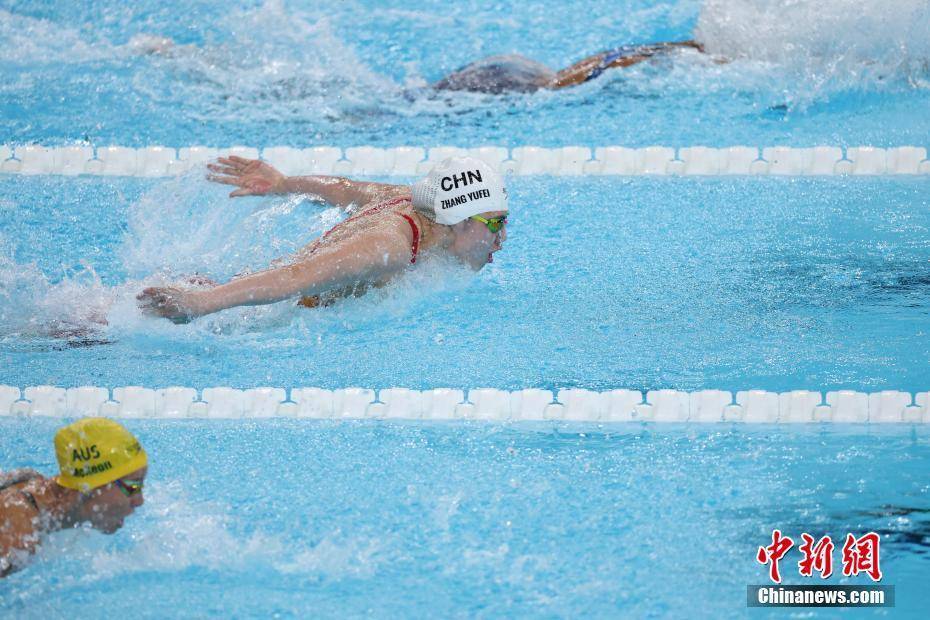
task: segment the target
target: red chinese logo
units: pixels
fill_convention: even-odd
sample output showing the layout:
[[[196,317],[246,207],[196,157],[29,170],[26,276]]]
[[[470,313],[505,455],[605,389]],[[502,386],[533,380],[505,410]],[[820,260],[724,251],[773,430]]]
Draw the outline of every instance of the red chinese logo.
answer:
[[[781,578],[778,563],[782,558],[794,544],[791,538],[782,536],[780,530],[774,529],[772,536],[772,544],[766,547],[759,547],[757,554],[757,561],[762,564],[770,564],[770,579],[776,583],[781,583]]]
[[[861,572],[865,572],[874,581],[880,581],[882,577],[879,563],[880,539],[876,533],[870,532],[857,539],[852,534],[848,534],[843,549],[843,575],[848,576],[857,575]]]
[[[874,581],[879,582],[882,578],[880,567],[880,537],[874,531],[857,538],[852,534],[847,534],[842,551],[842,574],[847,577],[865,573]],[[830,536],[826,535],[817,540],[808,533],[801,533],[803,542],[798,548],[803,558],[797,563],[800,576],[813,577],[815,570],[823,580],[833,575],[833,553],[835,546]],[[772,582],[781,583],[779,563],[794,545],[794,541],[776,528],[772,533],[772,540],[770,545],[758,548],[756,559],[761,564],[769,566],[769,575]]]
[[[813,575],[813,571],[816,570],[820,573],[821,578],[826,579],[833,573],[832,555],[834,546],[830,536],[825,536],[818,541],[815,546],[813,537],[806,533],[802,533],[802,538],[804,543],[798,547],[804,557],[798,563],[800,575],[809,577]]]

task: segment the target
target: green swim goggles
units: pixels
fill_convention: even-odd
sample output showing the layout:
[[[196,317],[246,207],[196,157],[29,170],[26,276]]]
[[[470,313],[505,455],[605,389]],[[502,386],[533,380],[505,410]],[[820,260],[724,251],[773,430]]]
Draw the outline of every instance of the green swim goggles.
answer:
[[[492,218],[485,218],[475,215],[470,218],[487,226],[488,230],[492,233],[496,233],[500,231],[507,222],[507,215],[500,216]]]
[[[126,480],[118,479],[113,482],[126,497],[131,497],[142,492],[143,490],[143,481],[139,480]]]

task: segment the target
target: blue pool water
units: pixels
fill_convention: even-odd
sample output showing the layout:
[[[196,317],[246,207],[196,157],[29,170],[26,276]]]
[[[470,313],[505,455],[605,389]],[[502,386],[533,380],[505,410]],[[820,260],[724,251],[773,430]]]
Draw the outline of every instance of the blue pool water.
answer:
[[[288,145],[471,146],[483,144],[562,146],[566,144],[643,146],[651,144],[727,146],[733,144],[810,146],[820,144],[927,145],[930,124],[930,8],[924,0],[898,0],[892,13],[884,2],[869,0],[850,12],[846,0],[815,2],[700,0],[593,0],[585,2],[582,20],[574,3],[544,0],[442,1],[357,0],[331,3],[300,1],[181,2],[103,0],[91,3],[2,1],[0,10],[0,142],[63,144],[85,139],[99,145]],[[613,72],[574,90],[509,96],[431,95],[422,88],[467,63],[487,55],[521,53],[558,68],[622,43],[690,39],[696,35],[714,56],[684,53],[661,62]],[[142,54],[141,36],[172,38],[177,45],[163,55]],[[719,65],[718,56],[734,60]]]
[[[0,317],[0,359],[6,384],[195,386],[444,387],[639,389],[836,389],[925,391],[930,385],[930,341],[926,338],[930,255],[930,181],[923,179],[723,179],[513,178],[510,184],[513,213],[507,243],[494,262],[476,275],[452,264],[430,261],[382,291],[313,311],[286,303],[225,311],[182,326],[140,315],[132,298],[147,284],[197,273],[221,280],[245,270],[256,270],[308,242],[342,215],[298,197],[227,199],[225,186],[210,185],[196,173],[180,179],[156,180],[8,176],[0,179]],[[105,343],[80,347],[81,339],[49,338],[50,331],[97,329],[82,339]],[[96,317],[105,317],[110,325],[96,328]]]
[[[926,391],[930,386],[930,180],[926,178],[513,178],[508,242],[492,264],[477,275],[434,257],[381,291],[312,311],[286,303],[226,311],[181,326],[140,316],[133,297],[145,286],[200,274],[223,280],[293,252],[346,216],[302,197],[231,199],[196,171],[176,179],[0,176],[0,385],[301,387],[522,388]],[[884,583],[897,586],[895,617],[925,617],[930,433],[925,426],[611,425],[345,422],[279,420],[130,420],[152,460],[145,505],[116,537],[74,530],[52,535],[29,568],[0,581],[0,617],[125,616],[147,617],[524,617],[745,617],[746,585],[766,582],[755,553],[777,527],[791,536],[880,532]],[[0,0],[0,144],[334,146],[539,145],[930,145],[930,5],[924,0],[880,2],[753,0],[637,0],[456,2],[375,0],[214,2],[206,0],[72,3]],[[436,94],[425,86],[482,55],[520,52],[556,68],[621,43],[699,38],[711,55],[683,52],[563,91],[499,96]],[[61,419],[0,417],[0,468],[56,469],[50,440]],[[782,567],[788,583],[797,583],[795,550]],[[174,40],[162,54],[144,53],[155,37]],[[834,617],[829,611],[808,609],[804,617]]]
[[[881,533],[883,583],[896,586],[896,609],[843,613],[848,616],[924,617],[927,556],[930,529],[926,501],[930,440],[927,428],[670,426],[558,427],[275,421],[131,421],[152,459],[145,504],[117,536],[75,531],[54,535],[33,566],[0,582],[0,615],[25,618],[55,617],[78,606],[87,616],[192,617],[245,617],[450,616],[745,617],[746,585],[766,582],[766,568],[754,561],[757,547],[769,543],[773,527],[799,540],[801,531],[837,539],[871,530]],[[55,463],[49,439],[59,420],[0,418],[0,451],[11,464],[51,470]],[[799,583],[796,548],[781,564],[785,583]],[[804,617],[835,617],[829,610],[808,609]],[[757,610],[756,616],[785,617]],[[872,583],[857,577],[846,583]]]

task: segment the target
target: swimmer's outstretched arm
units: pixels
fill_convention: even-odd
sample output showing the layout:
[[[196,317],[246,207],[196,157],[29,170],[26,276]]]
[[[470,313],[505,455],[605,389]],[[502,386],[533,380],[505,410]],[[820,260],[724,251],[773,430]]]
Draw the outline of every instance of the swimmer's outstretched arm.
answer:
[[[220,183],[238,186],[240,188],[230,193],[230,197],[257,195],[297,193],[314,195],[328,203],[343,207],[353,204],[366,204],[375,200],[410,191],[408,186],[356,181],[344,177],[321,175],[299,176],[285,176],[267,162],[234,156],[220,157],[215,164],[207,164],[212,173],[207,179]]]
[[[677,47],[688,47],[703,51],[703,46],[693,40],[677,42],[668,42],[631,46],[627,49],[608,50],[586,58],[558,72],[550,83],[548,87],[552,89],[559,89],[580,84],[596,76],[602,71],[610,68],[627,67],[647,60],[658,52]]]
[[[236,306],[267,304],[302,295],[317,295],[333,290],[378,284],[403,271],[410,262],[410,241],[398,227],[385,230],[367,230],[329,246],[320,247],[308,258],[292,264],[240,277],[211,289],[201,290],[186,290],[175,287],[159,287],[147,288],[137,297],[144,312],[180,322]]]

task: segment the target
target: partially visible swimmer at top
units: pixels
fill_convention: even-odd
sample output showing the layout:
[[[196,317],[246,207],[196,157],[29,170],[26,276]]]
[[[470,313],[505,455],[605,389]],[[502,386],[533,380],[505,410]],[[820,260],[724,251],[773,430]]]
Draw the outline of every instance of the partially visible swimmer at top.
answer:
[[[693,40],[676,42],[666,42],[636,45],[625,45],[587,57],[557,72],[541,63],[517,54],[493,56],[471,63],[433,84],[433,88],[441,90],[480,92],[494,94],[509,92],[534,92],[540,90],[558,90],[591,81],[610,69],[628,67],[682,48],[704,52],[703,45]]]
[[[0,577],[22,568],[40,545],[44,536],[55,531],[87,524],[106,534],[113,534],[122,527],[125,519],[144,503],[143,489],[148,463],[147,455],[135,437],[119,423],[105,418],[83,418],[58,430],[54,438],[55,450],[60,469],[58,476],[45,477],[29,469],[0,472]]]
[[[491,261],[506,239],[507,196],[502,177],[485,162],[467,157],[447,159],[430,171],[427,177],[410,186],[365,182],[330,176],[287,177],[265,162],[231,156],[209,165],[212,181],[238,186],[229,196],[299,193],[313,195],[331,204],[349,209],[349,217],[287,259],[274,261],[270,268],[217,285],[207,282],[209,289],[175,286],[146,288],[137,298],[143,312],[181,322],[236,306],[268,304],[295,298],[301,306],[314,307],[328,304],[341,297],[360,295],[372,287],[382,287],[409,268],[415,267],[420,257],[429,254],[452,256],[477,271]]]
[[[432,89],[443,91],[465,91],[498,94],[509,92],[535,92],[539,90],[558,90],[591,81],[610,69],[628,67],[682,49],[689,49],[703,54],[704,46],[696,40],[686,40],[621,46],[589,56],[559,71],[554,70],[543,64],[518,54],[495,55],[470,63],[431,85]],[[135,35],[128,45],[136,53],[150,55],[175,56],[195,47],[190,45],[177,45],[169,38],[150,35]],[[723,58],[717,58],[717,62],[724,62]]]

